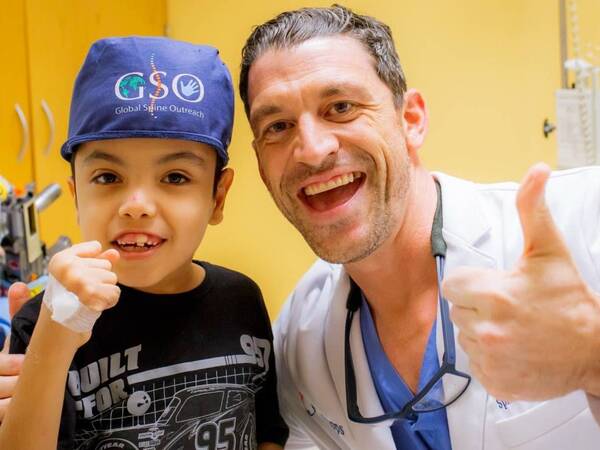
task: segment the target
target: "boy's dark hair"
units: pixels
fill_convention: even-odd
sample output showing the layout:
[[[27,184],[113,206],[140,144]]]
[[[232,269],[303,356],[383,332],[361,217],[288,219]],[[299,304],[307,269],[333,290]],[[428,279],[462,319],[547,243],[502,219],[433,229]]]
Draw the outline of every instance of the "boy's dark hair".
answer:
[[[217,156],[214,176],[213,189],[213,197],[216,193],[216,190],[223,170],[225,165],[221,158]],[[76,156],[76,151],[70,159],[71,175],[74,181],[75,179],[75,163],[74,163]]]
[[[375,69],[380,79],[386,84],[393,94],[396,105],[400,107],[406,87],[406,82],[394,44],[390,28],[373,17],[357,14],[345,7],[335,4],[327,8],[304,8],[282,13],[273,19],[254,28],[242,51],[242,58],[239,87],[240,95],[243,101],[246,114],[249,117],[248,90],[248,76],[252,63],[270,48],[279,49],[292,47],[313,38],[338,35],[344,35],[358,39],[375,59]]]

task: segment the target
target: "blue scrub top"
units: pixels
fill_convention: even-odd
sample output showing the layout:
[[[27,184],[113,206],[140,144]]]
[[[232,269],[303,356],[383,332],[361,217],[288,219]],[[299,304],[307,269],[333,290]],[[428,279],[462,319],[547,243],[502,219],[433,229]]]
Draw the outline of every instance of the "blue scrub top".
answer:
[[[360,323],[364,347],[370,370],[379,399],[383,408],[386,413],[398,411],[415,396],[414,395],[388,359],[379,340],[368,304],[366,300],[362,295]],[[446,410],[442,409],[434,412],[416,414],[416,420],[402,419],[396,420],[391,427],[391,431],[397,450],[452,450],[447,420]],[[436,341],[436,322],[434,322],[428,341],[419,378],[419,389],[423,388],[439,368]]]

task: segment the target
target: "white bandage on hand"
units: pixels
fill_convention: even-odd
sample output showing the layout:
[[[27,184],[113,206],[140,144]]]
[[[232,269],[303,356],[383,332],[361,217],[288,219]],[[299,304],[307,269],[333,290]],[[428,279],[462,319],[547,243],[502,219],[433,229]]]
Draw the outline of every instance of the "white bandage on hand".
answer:
[[[68,290],[57,280],[50,274],[43,298],[43,302],[52,313],[51,319],[75,332],[81,333],[91,331],[97,319],[100,317],[101,313],[93,310],[81,303],[76,295]]]

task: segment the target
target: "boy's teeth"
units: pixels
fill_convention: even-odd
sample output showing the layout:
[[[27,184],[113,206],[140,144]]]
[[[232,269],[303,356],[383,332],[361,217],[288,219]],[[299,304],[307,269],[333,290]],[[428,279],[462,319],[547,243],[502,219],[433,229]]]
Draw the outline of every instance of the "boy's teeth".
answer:
[[[353,172],[336,177],[331,180],[327,182],[321,183],[316,183],[306,187],[304,190],[304,193],[309,196],[314,195],[346,185],[361,177],[361,172]]]
[[[121,236],[117,241],[118,244],[122,246],[133,246],[138,247],[155,246],[160,243],[160,239],[145,234],[139,233],[128,233],[128,234]]]

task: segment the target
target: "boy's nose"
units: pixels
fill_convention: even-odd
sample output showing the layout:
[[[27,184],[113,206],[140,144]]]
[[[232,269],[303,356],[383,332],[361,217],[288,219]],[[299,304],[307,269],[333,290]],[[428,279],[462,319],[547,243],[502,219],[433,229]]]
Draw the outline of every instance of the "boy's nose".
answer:
[[[138,219],[144,217],[153,217],[156,213],[156,206],[150,197],[143,192],[138,190],[130,194],[121,205],[119,209],[119,215],[123,217],[128,217],[134,219]]]

